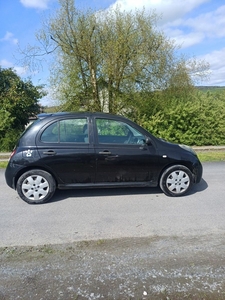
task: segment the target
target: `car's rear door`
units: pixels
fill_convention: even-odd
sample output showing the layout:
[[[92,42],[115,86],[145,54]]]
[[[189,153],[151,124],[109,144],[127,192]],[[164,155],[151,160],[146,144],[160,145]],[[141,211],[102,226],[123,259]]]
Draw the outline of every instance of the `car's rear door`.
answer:
[[[82,183],[90,183],[95,181],[95,153],[93,147],[92,135],[90,133],[91,129],[91,125],[88,117],[69,117],[71,118],[58,119],[47,124],[39,133],[37,137],[36,142],[41,159],[40,160],[40,164],[41,164],[55,175],[59,181],[59,184],[66,184],[73,185]]]

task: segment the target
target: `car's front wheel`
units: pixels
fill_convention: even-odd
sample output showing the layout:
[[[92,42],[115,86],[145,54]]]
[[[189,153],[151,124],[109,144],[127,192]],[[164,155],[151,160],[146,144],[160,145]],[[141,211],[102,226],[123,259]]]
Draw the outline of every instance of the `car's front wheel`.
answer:
[[[166,195],[175,197],[177,196],[181,196],[188,192],[192,185],[193,181],[193,177],[191,172],[187,167],[180,165],[176,165],[166,169],[162,174],[159,184],[161,189]]]
[[[50,200],[54,193],[56,188],[56,184],[54,178],[47,172],[42,170],[37,169],[28,171],[21,175],[17,182],[17,191],[22,200],[30,204],[39,204],[44,203]]]

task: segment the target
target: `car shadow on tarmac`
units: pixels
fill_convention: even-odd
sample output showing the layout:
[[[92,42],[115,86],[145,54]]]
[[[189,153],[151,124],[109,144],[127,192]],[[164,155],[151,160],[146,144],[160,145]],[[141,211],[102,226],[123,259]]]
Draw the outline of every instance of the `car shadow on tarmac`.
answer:
[[[56,190],[55,194],[52,199],[47,203],[53,203],[59,201],[65,200],[69,198],[74,198],[103,197],[110,196],[133,195],[163,195],[163,193],[159,187],[150,188],[148,187],[143,188],[139,187],[130,187],[128,188],[100,188],[78,189],[60,190]],[[193,185],[192,189],[186,194],[189,195],[193,195],[197,193],[202,192],[208,188],[208,184],[207,183],[203,178],[199,184]],[[167,197],[166,194],[165,197]]]

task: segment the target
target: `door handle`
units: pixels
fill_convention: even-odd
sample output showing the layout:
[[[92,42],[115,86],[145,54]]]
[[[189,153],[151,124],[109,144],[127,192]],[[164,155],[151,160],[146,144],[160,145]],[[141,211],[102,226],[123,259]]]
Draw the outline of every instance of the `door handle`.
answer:
[[[100,155],[110,155],[111,153],[111,152],[106,150],[106,151],[99,152]]]
[[[144,146],[139,147],[140,150],[147,150],[147,148],[144,144]]]
[[[56,155],[56,152],[54,150],[50,150],[48,151],[44,151],[43,154],[46,155]]]

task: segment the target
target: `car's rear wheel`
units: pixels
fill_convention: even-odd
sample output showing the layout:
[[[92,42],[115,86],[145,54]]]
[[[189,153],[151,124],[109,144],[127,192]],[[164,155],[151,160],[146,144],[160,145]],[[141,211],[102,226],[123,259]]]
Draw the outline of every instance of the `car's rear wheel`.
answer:
[[[161,189],[166,195],[171,196],[178,197],[176,196],[181,196],[187,193],[191,187],[193,182],[193,177],[191,172],[187,167],[180,165],[176,165],[166,169],[161,176],[159,184]]]
[[[36,169],[35,170],[31,170],[26,172],[18,179],[17,184],[17,191],[20,197],[26,202],[30,204],[37,204],[44,203],[50,200],[54,193],[56,188],[56,184],[54,178],[47,172],[42,170]]]

